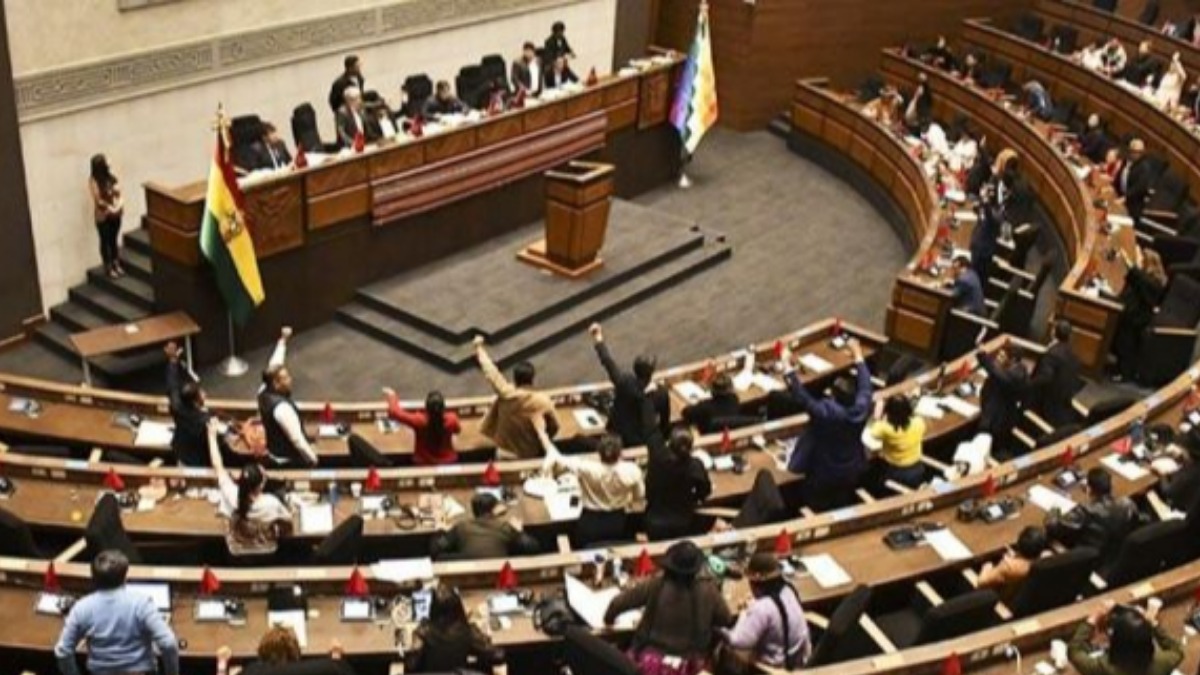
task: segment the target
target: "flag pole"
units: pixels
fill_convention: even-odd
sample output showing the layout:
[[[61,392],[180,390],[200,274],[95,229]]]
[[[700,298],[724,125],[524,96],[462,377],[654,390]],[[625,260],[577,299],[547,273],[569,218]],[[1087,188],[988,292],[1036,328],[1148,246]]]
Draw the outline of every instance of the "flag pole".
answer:
[[[245,374],[249,369],[248,363],[237,355],[235,336],[235,326],[232,314],[227,313],[228,340],[229,342],[229,355],[220,365],[219,370],[222,375],[228,378],[237,378]]]
[[[692,162],[692,155],[685,150],[682,153],[680,175],[678,183],[678,187],[685,190],[691,188],[693,184],[687,173],[687,166]]]

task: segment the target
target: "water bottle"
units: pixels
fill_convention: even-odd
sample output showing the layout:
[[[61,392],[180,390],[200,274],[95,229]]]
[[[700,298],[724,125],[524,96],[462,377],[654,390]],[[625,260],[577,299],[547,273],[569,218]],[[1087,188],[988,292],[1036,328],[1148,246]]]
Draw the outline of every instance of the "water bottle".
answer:
[[[1144,418],[1139,418],[1131,424],[1130,434],[1131,446],[1135,449],[1141,447],[1144,442]]]
[[[331,506],[336,508],[339,498],[339,490],[335,481],[330,481],[328,485],[327,499]]]

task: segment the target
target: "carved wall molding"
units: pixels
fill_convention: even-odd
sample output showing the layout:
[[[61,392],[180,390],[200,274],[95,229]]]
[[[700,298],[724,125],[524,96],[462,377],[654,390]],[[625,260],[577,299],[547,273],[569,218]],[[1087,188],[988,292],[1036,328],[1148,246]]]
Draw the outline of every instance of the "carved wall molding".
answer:
[[[81,109],[119,102],[138,96],[193,85],[302,59],[313,58],[436,31],[462,27],[527,12],[580,3],[588,0],[407,0],[383,6],[328,15],[282,25],[230,34],[91,62],[20,75],[15,78],[18,112],[22,123],[73,113]]]

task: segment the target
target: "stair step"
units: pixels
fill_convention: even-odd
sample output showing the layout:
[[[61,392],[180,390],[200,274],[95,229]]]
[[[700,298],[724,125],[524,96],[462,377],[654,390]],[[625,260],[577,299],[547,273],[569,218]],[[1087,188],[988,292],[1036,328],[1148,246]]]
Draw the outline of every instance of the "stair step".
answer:
[[[125,300],[121,297],[113,294],[104,289],[88,284],[82,284],[69,290],[69,299],[87,308],[95,314],[101,316],[114,323],[127,323],[149,316],[149,311]]]
[[[105,326],[111,323],[106,318],[95,313],[83,304],[72,301],[67,301],[51,308],[50,313],[51,320],[62,325],[71,332],[81,332]]]
[[[100,266],[87,270],[88,283],[108,291],[137,306],[149,311],[153,309],[154,303],[154,294],[152,286],[144,280],[131,276],[127,276],[116,279],[110,278]]]
[[[124,248],[135,251],[145,256],[149,257],[152,252],[150,240],[149,230],[145,228],[140,228],[128,232],[123,235]]]
[[[580,331],[589,324],[614,315],[729,258],[733,250],[727,243],[712,241],[656,268],[605,293],[590,298],[556,314],[512,337],[489,345],[494,361],[502,368],[540,351]],[[356,302],[340,309],[337,316],[341,322],[385,343],[450,372],[460,372],[475,366],[472,346],[447,341],[367,304]]]
[[[124,268],[128,275],[147,282],[148,283],[153,283],[153,272],[152,261],[149,255],[143,252],[130,247],[126,247],[121,250],[121,261]]]

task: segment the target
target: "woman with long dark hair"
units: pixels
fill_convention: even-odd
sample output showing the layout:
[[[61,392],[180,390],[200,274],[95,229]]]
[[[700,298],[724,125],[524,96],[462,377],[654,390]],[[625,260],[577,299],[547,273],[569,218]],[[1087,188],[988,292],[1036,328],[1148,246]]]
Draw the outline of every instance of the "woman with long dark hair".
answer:
[[[423,466],[448,464],[456,462],[458,458],[454,445],[453,437],[461,431],[461,424],[456,413],[447,411],[443,395],[437,391],[427,393],[424,411],[408,411],[401,406],[395,391],[389,388],[383,388],[387,404],[389,416],[394,420],[412,429],[415,437],[414,464]]]
[[[1157,617],[1149,615],[1140,608],[1114,604],[1109,601],[1102,605],[1084,622],[1078,626],[1069,644],[1068,657],[1071,664],[1081,675],[1170,675],[1184,658],[1183,649],[1179,642],[1167,634],[1157,623]],[[1107,633],[1108,649],[1098,652],[1090,640],[1095,632]]]
[[[101,258],[108,277],[115,278],[125,275],[119,257],[119,239],[123,209],[123,200],[118,180],[111,170],[104,154],[96,154],[91,159],[89,190],[93,205],[94,222],[99,236]]]
[[[645,480],[646,510],[644,516],[644,527],[649,538],[654,542],[688,536],[696,532],[695,511],[712,493],[712,484],[707,471],[699,459],[693,456],[694,437],[690,428],[680,425],[672,429],[669,439],[664,442],[660,434],[652,433],[647,443],[649,459]]]
[[[236,481],[225,467],[218,445],[216,423],[210,423],[208,432],[210,460],[217,477],[221,500],[220,508],[222,513],[228,517],[226,540],[230,553],[235,556],[250,555],[269,555],[277,552],[279,540],[291,534],[293,530],[292,513],[279,497],[265,491],[267,476],[262,466],[254,462],[246,463]]]
[[[493,672],[504,672],[503,654],[492,647],[490,638],[469,621],[461,598],[454,588],[439,585],[433,592],[428,619],[420,624],[414,634],[414,644],[406,659],[406,671],[414,673],[435,672],[453,672],[467,668],[474,659],[477,669],[493,668]]]

